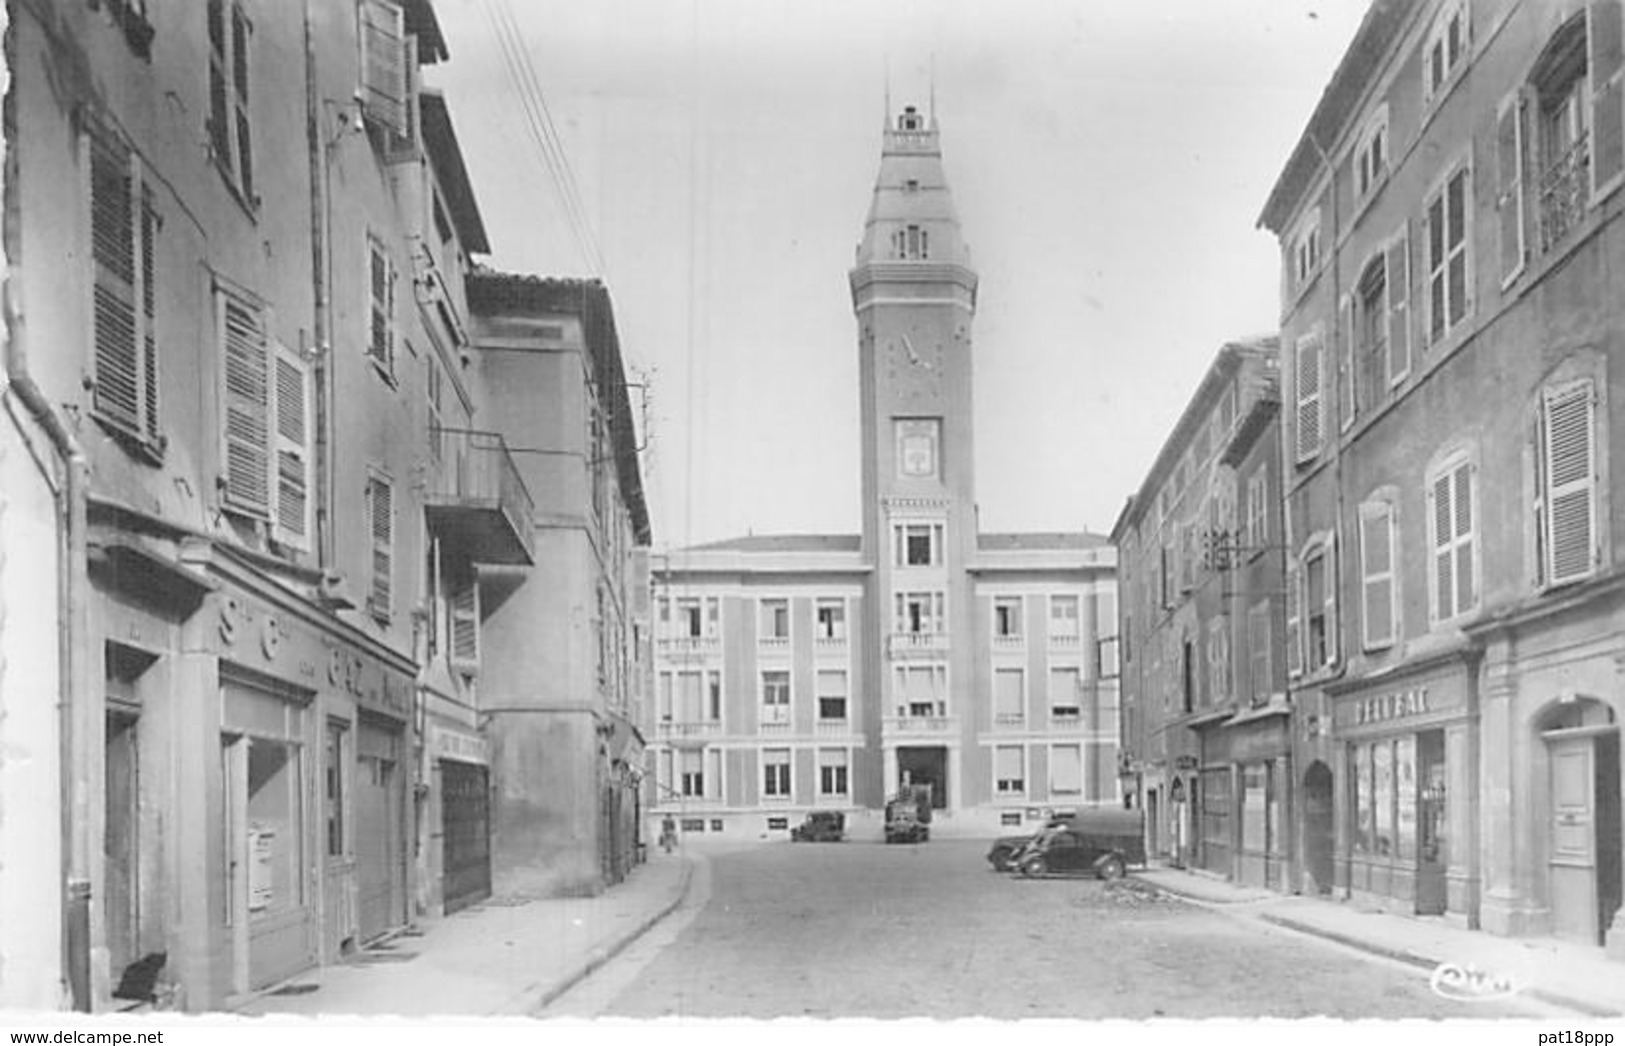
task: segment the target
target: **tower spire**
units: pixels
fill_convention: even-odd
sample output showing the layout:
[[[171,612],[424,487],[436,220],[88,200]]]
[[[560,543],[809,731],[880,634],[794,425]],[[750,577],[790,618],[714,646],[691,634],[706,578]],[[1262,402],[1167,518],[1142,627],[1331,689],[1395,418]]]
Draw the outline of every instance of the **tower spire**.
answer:
[[[935,55],[934,51],[930,54],[929,73],[928,110],[928,125],[932,131],[937,130],[937,123],[935,101]]]
[[[889,54],[883,57],[883,114],[882,127],[883,131],[889,128],[891,120],[889,66]]]

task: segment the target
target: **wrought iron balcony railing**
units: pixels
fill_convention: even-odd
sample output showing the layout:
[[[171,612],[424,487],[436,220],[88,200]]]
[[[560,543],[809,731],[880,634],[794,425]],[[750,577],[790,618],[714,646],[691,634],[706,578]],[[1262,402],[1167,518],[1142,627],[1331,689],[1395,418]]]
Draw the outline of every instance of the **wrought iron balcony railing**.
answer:
[[[534,503],[502,437],[499,433],[459,429],[435,428],[431,434],[435,441],[437,466],[430,471],[424,508],[429,528],[445,542],[477,562],[531,565],[534,561]]]
[[[1583,133],[1567,150],[1548,165],[1541,175],[1539,209],[1542,252],[1549,251],[1580,222],[1589,198],[1589,138]]]

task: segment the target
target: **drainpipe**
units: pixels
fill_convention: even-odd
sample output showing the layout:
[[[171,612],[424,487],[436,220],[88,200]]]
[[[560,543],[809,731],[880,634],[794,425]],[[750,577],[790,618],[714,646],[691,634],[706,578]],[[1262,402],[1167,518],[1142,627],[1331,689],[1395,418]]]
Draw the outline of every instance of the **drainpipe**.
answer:
[[[308,170],[311,186],[311,229],[314,306],[313,337],[316,360],[313,368],[314,398],[317,405],[316,460],[318,500],[316,507],[316,544],[318,564],[324,571],[334,569],[334,481],[332,465],[333,384],[330,337],[330,305],[328,253],[330,214],[327,174],[329,142],[323,127],[323,107],[318,79],[313,5],[316,0],[304,0],[303,13]]]
[[[87,564],[86,499],[89,471],[87,458],[78,441],[29,372],[24,311],[19,301],[15,274],[7,274],[3,290],[3,307],[7,333],[4,353],[9,395],[15,396],[42,429],[63,468],[60,484],[42,464],[55,495],[60,520],[59,567],[59,733],[63,803],[61,813],[63,880],[63,956],[74,1010],[91,1012],[91,879],[90,875],[91,753],[88,746],[94,732],[87,663],[89,586]],[[14,265],[21,258],[14,95],[7,94],[5,110],[4,245],[6,258]],[[11,65],[13,39],[8,29],[5,50]]]

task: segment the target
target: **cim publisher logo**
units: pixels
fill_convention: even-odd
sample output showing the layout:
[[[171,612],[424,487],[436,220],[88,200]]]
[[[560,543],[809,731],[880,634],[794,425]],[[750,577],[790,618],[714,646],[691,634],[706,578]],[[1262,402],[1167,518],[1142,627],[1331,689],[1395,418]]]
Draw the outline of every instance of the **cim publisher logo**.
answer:
[[[1495,974],[1481,970],[1471,964],[1463,966],[1452,963],[1442,963],[1433,972],[1430,978],[1430,988],[1435,994],[1445,998],[1463,1001],[1483,1001],[1506,998],[1516,993],[1518,988],[1512,977],[1504,974]]]

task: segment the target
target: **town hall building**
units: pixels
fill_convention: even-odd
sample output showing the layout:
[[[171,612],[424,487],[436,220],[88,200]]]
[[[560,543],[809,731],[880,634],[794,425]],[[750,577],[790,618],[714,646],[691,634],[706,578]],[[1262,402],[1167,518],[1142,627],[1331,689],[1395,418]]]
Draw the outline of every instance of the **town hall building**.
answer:
[[[981,833],[1086,805],[1119,804],[1115,553],[1105,536],[1089,533],[978,533],[974,483],[972,349],[977,283],[946,181],[935,119],[908,106],[885,131],[874,195],[849,280],[860,351],[862,528],[859,534],[750,536],[680,549],[653,558],[656,695],[649,740],[648,807],[657,823],[669,815],[687,832],[779,838],[811,810],[843,810],[854,835],[877,833],[883,803],[906,785],[930,785],[934,834]]]

